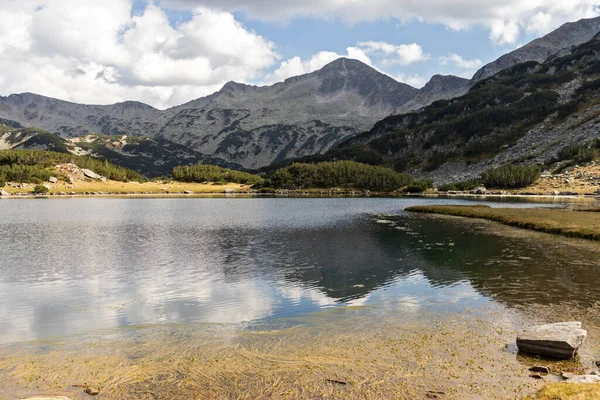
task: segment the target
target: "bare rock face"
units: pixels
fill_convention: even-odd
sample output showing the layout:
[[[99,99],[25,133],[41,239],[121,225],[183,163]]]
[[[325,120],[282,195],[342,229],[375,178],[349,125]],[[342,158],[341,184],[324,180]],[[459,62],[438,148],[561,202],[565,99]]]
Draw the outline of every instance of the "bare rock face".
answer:
[[[10,196],[10,194],[4,190],[2,189],[0,189],[0,196]]]
[[[520,334],[517,339],[517,345],[520,351],[527,353],[543,356],[564,359],[570,359],[574,357],[582,346],[587,334],[586,330],[581,329],[581,322],[565,322],[536,326],[528,329]]]

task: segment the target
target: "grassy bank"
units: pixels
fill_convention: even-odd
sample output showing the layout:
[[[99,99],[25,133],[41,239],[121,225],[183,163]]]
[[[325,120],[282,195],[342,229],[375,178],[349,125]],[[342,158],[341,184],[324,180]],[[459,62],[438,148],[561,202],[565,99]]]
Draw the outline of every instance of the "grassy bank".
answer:
[[[549,209],[522,209],[492,208],[485,206],[474,206],[443,205],[439,206],[417,206],[406,208],[407,211],[423,213],[449,215],[454,216],[485,219],[516,227],[572,237],[596,240],[600,240],[600,213]]]
[[[83,195],[92,193],[115,194],[176,194],[186,192],[191,192],[199,194],[206,193],[223,193],[228,189],[233,189],[239,193],[249,192],[250,186],[233,183],[222,184],[202,183],[170,182],[150,181],[141,183],[139,182],[130,182],[108,181],[91,181],[79,181],[73,184],[62,182],[55,184],[48,184],[50,194],[54,194],[65,193],[75,195]],[[6,185],[3,189],[11,194],[23,193],[28,194],[33,190],[35,184],[27,184],[20,188],[10,186]]]
[[[600,399],[600,384],[577,384],[555,383],[546,386],[542,389],[534,396],[526,398],[529,400],[592,400]]]

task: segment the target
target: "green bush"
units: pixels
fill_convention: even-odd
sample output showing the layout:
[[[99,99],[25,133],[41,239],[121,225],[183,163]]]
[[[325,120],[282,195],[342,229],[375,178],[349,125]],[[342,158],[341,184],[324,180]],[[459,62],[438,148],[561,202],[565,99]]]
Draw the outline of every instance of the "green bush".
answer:
[[[598,144],[600,143],[597,139],[588,145],[571,145],[563,147],[558,153],[556,157],[552,162],[557,162],[566,160],[570,160],[577,163],[584,163],[594,161],[600,157],[600,147]]]
[[[0,188],[4,187],[6,184],[7,183],[3,180],[0,180]]]
[[[214,182],[219,184],[223,184],[228,182],[251,185],[261,184],[263,180],[260,176],[233,170],[211,165],[198,164],[193,166],[178,166],[173,169],[173,178],[178,181],[185,182],[195,182],[199,183],[206,182]]]
[[[421,193],[433,188],[433,182],[428,180],[418,180],[411,183],[413,184],[408,185],[404,191],[408,193]]]
[[[404,187],[412,183],[413,179],[409,176],[387,168],[375,166],[349,161],[337,161],[312,164],[304,164],[296,163],[276,171],[264,185],[286,189],[327,188],[340,187],[379,191],[393,191]]]
[[[440,191],[469,191],[474,189],[480,186],[482,186],[482,182],[479,180],[469,180],[467,181],[463,181],[439,186],[438,189]]]
[[[481,179],[485,186],[490,188],[505,189],[513,189],[526,187],[534,183],[538,180],[541,173],[541,168],[537,166],[506,165],[496,168],[492,168],[487,170],[482,174]]]
[[[37,194],[44,194],[49,192],[49,190],[46,186],[42,185],[36,185],[33,190],[32,193]]]

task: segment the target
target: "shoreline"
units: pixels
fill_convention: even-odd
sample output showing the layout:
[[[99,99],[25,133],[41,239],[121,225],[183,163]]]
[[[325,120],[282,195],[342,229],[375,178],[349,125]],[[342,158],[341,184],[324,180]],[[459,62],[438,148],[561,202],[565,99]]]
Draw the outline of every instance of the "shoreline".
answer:
[[[405,211],[429,215],[436,215],[449,216],[472,219],[480,219],[499,223],[507,226],[562,236],[596,241],[600,241],[600,209],[589,209],[571,210],[546,208],[542,209],[495,208],[479,205],[466,206],[462,205],[431,205],[429,206],[417,206],[407,207]]]
[[[139,192],[135,191],[125,192],[118,191],[112,192],[106,191],[84,192],[53,192],[45,194],[24,193],[16,192],[4,196],[0,195],[0,199],[61,198],[129,197],[168,198],[199,198],[212,196],[228,198],[241,197],[309,198],[329,198],[333,197],[356,198],[382,197],[389,198],[410,198],[475,199],[479,200],[492,199],[532,199],[579,200],[595,200],[600,201],[600,195],[593,194],[571,195],[533,194],[529,193],[493,194],[478,194],[462,193],[458,194],[438,193],[415,193],[371,192],[367,194],[357,193],[353,191],[340,191],[321,189],[311,189],[299,191],[290,191],[270,193],[250,190],[237,190],[229,191],[225,190],[215,191],[200,191],[154,192]]]

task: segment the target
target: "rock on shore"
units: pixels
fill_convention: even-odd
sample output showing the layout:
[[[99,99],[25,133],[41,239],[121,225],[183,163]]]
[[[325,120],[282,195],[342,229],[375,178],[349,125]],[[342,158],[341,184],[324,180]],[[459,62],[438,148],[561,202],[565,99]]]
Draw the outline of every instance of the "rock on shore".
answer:
[[[520,351],[533,354],[563,359],[569,359],[574,357],[582,346],[587,334],[586,330],[581,329],[581,322],[564,322],[537,326],[530,328],[520,334],[517,339],[517,345]]]

